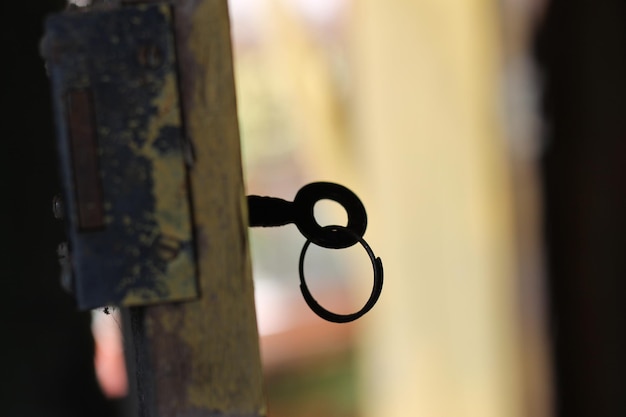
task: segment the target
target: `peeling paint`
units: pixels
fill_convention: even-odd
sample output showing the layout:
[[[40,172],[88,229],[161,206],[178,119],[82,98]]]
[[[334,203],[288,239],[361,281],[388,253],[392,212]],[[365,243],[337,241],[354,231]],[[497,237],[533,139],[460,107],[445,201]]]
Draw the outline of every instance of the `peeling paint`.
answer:
[[[48,58],[57,115],[58,140],[63,176],[65,198],[68,203],[68,226],[78,303],[81,308],[93,308],[111,304],[138,305],[197,298],[197,276],[187,173],[182,146],[183,132],[178,91],[171,10],[167,4],[147,6],[129,6],[119,9],[55,15],[48,19],[43,54]],[[73,180],[82,174],[73,170],[65,118],[64,94],[79,87],[90,92],[94,102],[100,181],[103,191],[104,228],[84,234],[76,225],[77,199]],[[163,241],[176,242],[176,251],[161,247]]]

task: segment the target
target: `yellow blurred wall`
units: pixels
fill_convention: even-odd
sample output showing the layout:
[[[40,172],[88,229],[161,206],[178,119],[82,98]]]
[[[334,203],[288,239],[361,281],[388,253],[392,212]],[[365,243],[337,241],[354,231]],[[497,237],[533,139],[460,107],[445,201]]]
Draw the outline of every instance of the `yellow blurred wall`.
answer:
[[[371,224],[368,235],[385,263],[386,283],[380,303],[363,323],[365,346],[362,353],[364,406],[365,417],[514,417],[523,415],[518,306],[516,286],[510,177],[500,103],[501,50],[497,2],[472,0],[362,0],[354,2],[353,37],[353,79],[354,130],[359,146],[359,173],[365,181]]]

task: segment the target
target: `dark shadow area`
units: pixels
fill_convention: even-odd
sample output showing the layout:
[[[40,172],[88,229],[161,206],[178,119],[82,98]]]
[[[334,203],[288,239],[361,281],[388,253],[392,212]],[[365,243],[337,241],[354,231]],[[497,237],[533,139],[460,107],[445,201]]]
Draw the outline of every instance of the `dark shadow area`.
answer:
[[[0,262],[2,283],[2,303],[0,352],[2,383],[0,390],[0,415],[8,417],[37,416],[56,417],[113,416],[115,407],[104,399],[96,383],[93,367],[93,345],[89,312],[77,313],[73,299],[62,291],[59,281],[59,268],[55,251],[63,236],[62,224],[53,218],[51,207],[52,197],[59,192],[49,87],[43,61],[39,55],[39,41],[42,35],[44,15],[64,7],[64,1],[25,2],[20,1],[4,4],[3,53],[4,79],[2,88],[3,110],[1,163],[2,223],[3,250]]]
[[[543,79],[543,108],[545,127],[545,151],[543,165],[545,224],[549,264],[549,289],[551,296],[551,330],[555,368],[557,416],[611,416],[626,415],[626,152],[626,3],[617,0],[577,1],[554,0],[550,2],[547,15],[539,32],[536,50]]]

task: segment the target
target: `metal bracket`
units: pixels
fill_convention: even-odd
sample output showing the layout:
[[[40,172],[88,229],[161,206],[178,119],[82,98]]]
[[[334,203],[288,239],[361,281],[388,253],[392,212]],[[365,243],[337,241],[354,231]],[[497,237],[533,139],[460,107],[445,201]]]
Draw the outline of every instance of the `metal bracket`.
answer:
[[[139,305],[191,299],[198,296],[191,209],[178,84],[170,6],[160,5],[127,6],[119,9],[56,14],[48,18],[42,46],[52,84],[58,148],[68,231],[70,258],[78,305],[83,309],[112,305]]]

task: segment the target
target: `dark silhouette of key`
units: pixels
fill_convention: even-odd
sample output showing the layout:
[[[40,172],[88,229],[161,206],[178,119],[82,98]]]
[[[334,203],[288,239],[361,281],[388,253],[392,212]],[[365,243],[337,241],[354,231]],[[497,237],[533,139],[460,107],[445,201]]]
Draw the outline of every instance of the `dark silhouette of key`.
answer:
[[[302,234],[309,240],[319,246],[327,248],[338,249],[350,247],[359,241],[357,237],[363,237],[367,226],[367,217],[365,209],[361,201],[351,190],[338,184],[326,182],[315,182],[302,187],[296,195],[293,202],[277,198],[252,195],[248,196],[249,222],[250,227],[273,227],[294,223]],[[340,204],[346,211],[348,218],[347,226],[333,227],[323,227],[316,220],[314,214],[314,207],[317,202],[326,199],[331,200]],[[343,229],[349,229],[349,232]]]
[[[277,198],[248,195],[249,223],[251,227],[268,227],[279,226],[294,223],[307,239],[302,249],[299,264],[300,288],[305,301],[308,305],[317,315],[326,320],[337,323],[346,323],[357,319],[368,312],[376,303],[381,293],[383,284],[383,267],[381,259],[375,256],[373,251],[363,238],[367,225],[367,218],[364,206],[357,196],[347,188],[334,183],[322,182],[315,182],[307,185],[300,189],[292,202]],[[312,243],[325,248],[338,249],[349,247],[359,242],[366,251],[372,263],[374,275],[374,283],[370,297],[366,303],[359,311],[349,314],[339,314],[329,311],[317,302],[309,290],[304,273],[304,260],[308,247]],[[320,226],[314,216],[314,207],[317,202],[325,199],[331,200],[340,204],[346,211],[349,223],[345,226],[338,225]]]

